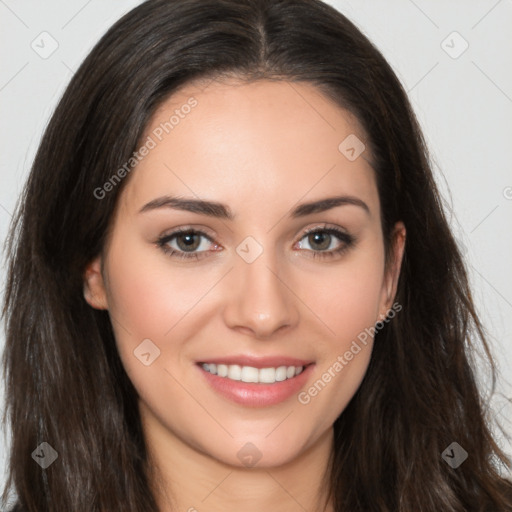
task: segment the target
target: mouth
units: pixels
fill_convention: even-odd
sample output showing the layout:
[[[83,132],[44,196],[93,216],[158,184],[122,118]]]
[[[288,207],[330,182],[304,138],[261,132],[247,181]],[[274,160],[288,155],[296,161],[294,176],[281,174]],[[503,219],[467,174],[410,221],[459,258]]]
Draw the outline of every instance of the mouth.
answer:
[[[287,400],[298,393],[305,385],[312,374],[315,363],[293,358],[280,357],[268,358],[235,357],[223,359],[209,360],[197,362],[196,366],[209,386],[215,393],[228,400],[247,407],[264,407],[278,404]]]

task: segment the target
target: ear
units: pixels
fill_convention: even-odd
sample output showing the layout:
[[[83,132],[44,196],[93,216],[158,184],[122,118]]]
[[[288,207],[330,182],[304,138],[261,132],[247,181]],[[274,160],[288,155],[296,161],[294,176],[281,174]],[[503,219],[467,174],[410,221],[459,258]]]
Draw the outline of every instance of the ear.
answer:
[[[403,222],[399,221],[394,226],[391,238],[391,254],[389,263],[384,280],[383,285],[381,301],[379,318],[384,319],[392,305],[396,295],[401,266],[405,247],[406,235],[406,230]]]
[[[106,290],[102,270],[102,261],[101,256],[99,256],[91,261],[87,266],[84,273],[84,297],[90,306],[96,309],[108,309],[108,304]]]

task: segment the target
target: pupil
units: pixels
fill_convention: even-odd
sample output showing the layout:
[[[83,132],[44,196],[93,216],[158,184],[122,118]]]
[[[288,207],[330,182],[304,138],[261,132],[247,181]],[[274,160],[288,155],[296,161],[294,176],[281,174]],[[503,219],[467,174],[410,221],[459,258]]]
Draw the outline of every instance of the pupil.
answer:
[[[198,240],[194,241],[195,234],[184,234],[186,235],[182,235],[177,239],[179,247],[182,248],[183,248],[183,247],[180,243],[181,240],[185,241],[184,242],[184,247],[186,249],[193,249],[197,248],[197,241]]]
[[[316,240],[313,242],[321,245],[320,249],[327,249],[329,246],[329,241],[330,236],[329,234],[315,233],[314,234],[310,236],[314,239]],[[324,243],[322,245],[322,241],[323,239]]]

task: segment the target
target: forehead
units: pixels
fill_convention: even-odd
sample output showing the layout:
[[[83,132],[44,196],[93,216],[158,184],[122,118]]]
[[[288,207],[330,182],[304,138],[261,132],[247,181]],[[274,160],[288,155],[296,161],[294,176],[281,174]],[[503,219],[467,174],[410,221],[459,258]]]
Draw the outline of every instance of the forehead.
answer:
[[[136,166],[126,190],[125,198],[133,207],[164,193],[201,197],[241,205],[290,203],[304,197],[312,198],[334,192],[362,195],[369,202],[377,200],[374,173],[370,164],[371,156],[366,148],[357,159],[345,150],[351,146],[359,153],[366,138],[357,118],[328,99],[313,84],[263,80],[250,83],[234,80],[208,82],[187,84],[161,104],[148,123],[141,144],[150,141],[151,148]]]

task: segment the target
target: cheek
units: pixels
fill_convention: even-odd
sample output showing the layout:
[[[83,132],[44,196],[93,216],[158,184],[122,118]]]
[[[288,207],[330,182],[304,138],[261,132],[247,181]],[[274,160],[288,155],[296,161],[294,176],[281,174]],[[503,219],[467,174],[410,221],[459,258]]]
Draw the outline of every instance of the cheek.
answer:
[[[168,375],[161,372],[167,368],[172,369],[184,355],[180,341],[189,339],[191,333],[197,326],[197,315],[208,291],[218,279],[210,273],[194,271],[174,265],[167,261],[165,254],[159,254],[157,249],[148,252],[147,247],[139,247],[140,244],[132,244],[129,250],[122,251],[120,247],[128,247],[129,243],[122,243],[114,240],[110,247],[108,268],[109,308],[118,352],[128,375],[140,394],[151,393],[151,389],[161,389],[162,380],[170,379]],[[146,366],[142,354],[150,353],[149,360],[150,364]]]
[[[331,332],[331,336],[325,337],[322,346],[321,357],[310,386],[304,389],[297,399],[309,414],[322,419],[319,429],[325,428],[333,423],[347,405],[358,389],[365,375],[370,360],[373,344],[373,329],[378,318],[382,293],[383,275],[383,256],[376,245],[371,251],[361,251],[354,260],[329,270],[329,278],[319,278],[324,287],[310,288],[316,291],[310,294],[308,299]]]
[[[310,286],[313,291],[307,296],[309,302],[320,317],[330,329],[333,338],[337,340],[331,347],[341,349],[362,331],[371,326],[377,321],[381,306],[383,279],[383,265],[377,248],[374,253],[360,253],[345,265],[341,264],[326,271],[324,276],[316,276],[316,286]],[[319,281],[323,286],[318,286]],[[312,280],[311,285],[315,285]]]
[[[109,267],[109,310],[114,316],[122,339],[129,331],[133,339],[148,338],[162,339],[177,323],[189,313],[211,286],[208,277],[181,267],[173,266],[165,260],[166,256],[157,253],[158,249],[153,250],[155,254],[148,257],[147,248],[139,249],[134,245],[129,255],[116,253],[114,245],[109,261],[115,262]]]

